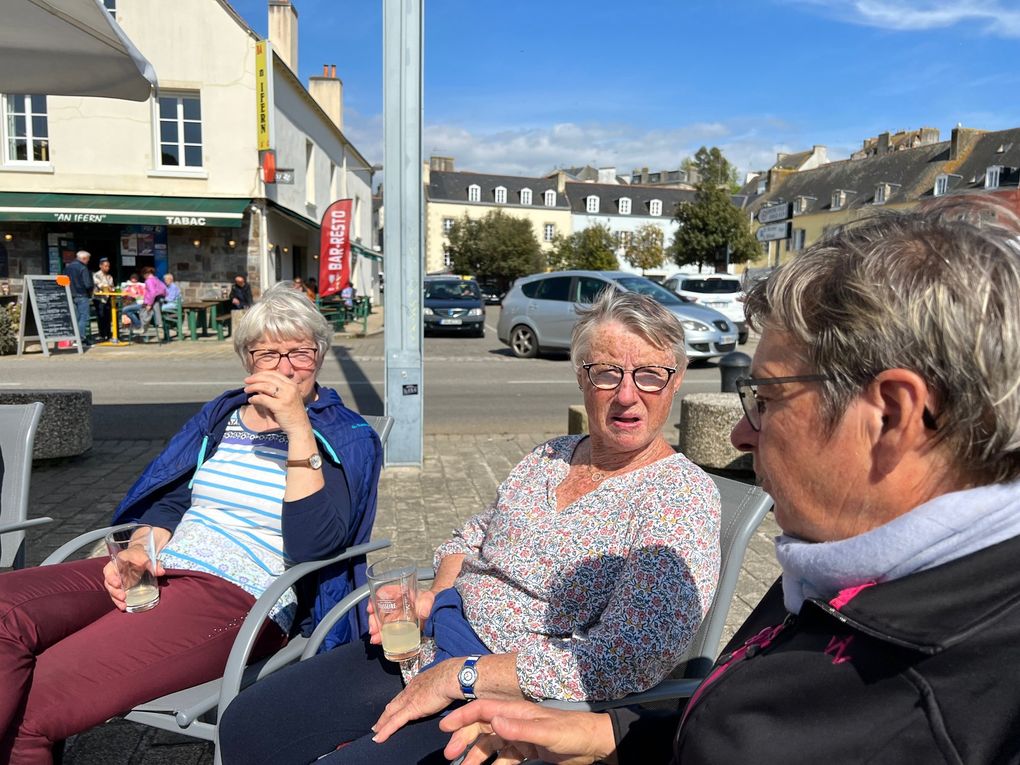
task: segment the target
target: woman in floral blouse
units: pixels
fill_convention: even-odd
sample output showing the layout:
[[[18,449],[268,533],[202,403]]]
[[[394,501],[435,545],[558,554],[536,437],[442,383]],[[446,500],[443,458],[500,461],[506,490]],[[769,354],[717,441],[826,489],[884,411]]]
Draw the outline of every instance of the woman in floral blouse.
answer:
[[[400,763],[441,762],[446,739],[438,727],[439,711],[466,698],[598,700],[616,698],[654,686],[674,667],[695,634],[713,598],[719,567],[719,498],[711,479],[667,443],[661,433],[686,368],[683,328],[675,316],[647,296],[607,290],[582,315],[573,332],[571,355],[588,416],[590,436],[561,436],[538,446],[510,472],[490,506],[470,520],[435,552],[436,576],[431,590],[418,598],[419,615],[424,619],[435,609],[435,640],[426,640],[417,661],[398,666],[381,658],[379,629],[373,617],[369,643],[344,646],[272,675],[241,694],[228,709],[221,725],[221,750],[225,763],[305,763],[324,755],[327,763]],[[440,610],[455,614],[471,640],[444,645]],[[470,686],[463,685],[465,663],[478,673]]]

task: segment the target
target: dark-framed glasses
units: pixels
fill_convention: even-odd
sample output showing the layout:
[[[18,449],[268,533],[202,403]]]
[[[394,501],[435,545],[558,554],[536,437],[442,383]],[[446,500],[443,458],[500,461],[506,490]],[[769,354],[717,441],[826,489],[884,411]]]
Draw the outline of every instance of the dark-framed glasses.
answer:
[[[297,348],[285,353],[267,349],[255,349],[249,351],[254,367],[261,370],[273,370],[277,368],[283,358],[287,358],[293,368],[299,370],[306,370],[315,368],[317,357],[317,348]]]
[[[632,369],[625,369],[617,365],[605,363],[583,363],[582,367],[586,372],[589,380],[594,387],[603,390],[612,390],[617,388],[622,382],[626,373],[630,373],[636,387],[643,392],[658,392],[667,386],[671,378],[677,371],[676,367],[670,367],[654,365],[643,366]]]
[[[791,383],[796,382],[819,382],[831,380],[833,376],[824,374],[805,375],[765,378],[738,378],[735,383],[742,408],[751,427],[756,432],[760,431],[762,414],[765,408],[765,402],[758,397],[757,388],[762,385]]]

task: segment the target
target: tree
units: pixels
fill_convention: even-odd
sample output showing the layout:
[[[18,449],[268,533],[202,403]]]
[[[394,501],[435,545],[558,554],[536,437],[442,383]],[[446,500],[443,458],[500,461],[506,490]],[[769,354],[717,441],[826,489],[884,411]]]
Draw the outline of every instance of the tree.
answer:
[[[479,279],[491,279],[503,284],[508,284],[518,277],[542,271],[544,267],[544,260],[540,245],[528,220],[516,218],[496,209],[481,219],[471,219],[466,215],[454,223],[449,232],[446,251],[451,261],[452,271],[462,274],[470,274]]]
[[[694,264],[700,268],[710,263],[718,270],[722,270],[726,263],[741,263],[759,256],[761,252],[759,244],[751,234],[748,219],[731,201],[728,190],[706,185],[698,190],[694,201],[679,203],[674,219],[680,224],[669,250],[669,256],[679,266]]]
[[[649,223],[641,226],[633,233],[624,251],[624,258],[628,264],[635,268],[640,268],[643,276],[646,270],[661,267],[665,258],[663,230],[654,224]]]
[[[552,252],[548,256],[549,265],[555,270],[575,269],[592,270],[616,270],[619,264],[615,255],[616,243],[615,238],[609,228],[603,225],[595,225],[574,233],[568,237],[558,236],[554,239]]]
[[[696,172],[698,178],[696,186],[700,188],[707,186],[718,188],[725,188],[732,192],[738,191],[740,187],[737,169],[729,163],[718,147],[707,148],[702,145],[692,158],[687,158],[680,164],[683,170]]]

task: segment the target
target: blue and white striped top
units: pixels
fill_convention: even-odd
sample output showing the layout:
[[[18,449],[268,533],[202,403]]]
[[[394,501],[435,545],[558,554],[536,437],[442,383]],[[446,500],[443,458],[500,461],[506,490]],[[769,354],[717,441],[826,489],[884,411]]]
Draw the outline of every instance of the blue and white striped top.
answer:
[[[192,486],[192,505],[186,512],[168,544],[158,555],[164,567],[208,572],[231,582],[258,598],[291,562],[283,548],[281,512],[286,483],[287,436],[281,431],[257,433],[245,428],[236,409],[231,415],[221,442],[211,457],[197,469]],[[296,609],[296,595],[289,589],[271,611],[270,616],[286,633],[291,629]]]

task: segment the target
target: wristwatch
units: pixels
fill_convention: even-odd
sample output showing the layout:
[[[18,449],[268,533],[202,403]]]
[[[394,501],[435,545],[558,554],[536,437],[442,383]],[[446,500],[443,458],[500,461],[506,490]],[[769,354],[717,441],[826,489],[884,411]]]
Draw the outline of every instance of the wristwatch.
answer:
[[[471,655],[465,659],[464,663],[458,674],[458,681],[463,695],[466,700],[473,700],[477,698],[474,689],[475,684],[478,678],[478,672],[475,666],[481,655]]]
[[[305,459],[293,460],[286,460],[286,467],[307,467],[316,470],[321,469],[323,462],[321,455],[318,452]]]

